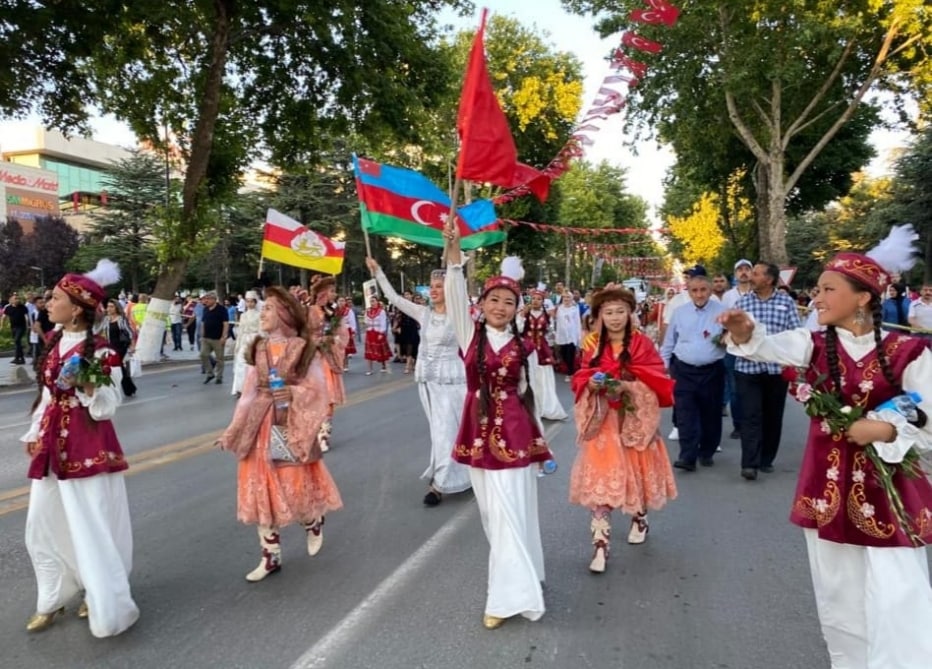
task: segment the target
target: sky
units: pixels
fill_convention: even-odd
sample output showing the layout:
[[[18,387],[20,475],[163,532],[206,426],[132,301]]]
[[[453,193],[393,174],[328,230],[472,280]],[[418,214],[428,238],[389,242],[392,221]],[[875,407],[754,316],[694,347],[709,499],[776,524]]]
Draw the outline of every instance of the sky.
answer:
[[[589,108],[605,76],[611,73],[606,57],[619,43],[620,33],[601,40],[592,27],[595,19],[570,14],[563,10],[558,0],[489,0],[485,4],[492,13],[513,16],[539,33],[547,33],[545,39],[557,49],[574,53],[582,64],[585,78],[582,111]],[[622,127],[623,115],[619,114],[600,122],[602,128],[592,136],[596,143],[586,149],[586,159],[596,163],[603,160],[627,169],[627,190],[644,198],[651,207],[653,216],[662,203],[663,195],[662,181],[666,171],[675,161],[671,150],[657,146],[656,142],[642,142],[633,147],[628,146]],[[876,130],[871,139],[880,154],[868,168],[867,172],[875,176],[889,171],[890,151],[906,143],[903,133]],[[130,147],[137,145],[133,133],[124,125],[111,118],[94,118],[91,124],[95,140]],[[480,0],[476,4],[476,14],[471,17],[459,17],[449,12],[441,14],[441,21],[457,28],[477,28],[479,21],[479,10],[483,5]],[[34,117],[30,123],[38,123]]]

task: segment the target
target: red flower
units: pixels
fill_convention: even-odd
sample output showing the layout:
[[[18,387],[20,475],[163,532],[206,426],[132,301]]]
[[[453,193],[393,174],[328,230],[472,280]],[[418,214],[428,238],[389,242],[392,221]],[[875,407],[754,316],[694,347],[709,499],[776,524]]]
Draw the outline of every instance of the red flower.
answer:
[[[111,366],[107,364],[102,364],[101,369],[102,373],[109,376],[110,375],[112,370]]]
[[[709,337],[711,333],[707,330],[704,330],[703,332],[703,336],[704,338],[708,338]]]
[[[121,365],[121,361],[119,355],[115,353],[111,353],[102,360],[103,364],[110,367],[119,366]],[[109,369],[107,369],[105,373],[109,373]]]

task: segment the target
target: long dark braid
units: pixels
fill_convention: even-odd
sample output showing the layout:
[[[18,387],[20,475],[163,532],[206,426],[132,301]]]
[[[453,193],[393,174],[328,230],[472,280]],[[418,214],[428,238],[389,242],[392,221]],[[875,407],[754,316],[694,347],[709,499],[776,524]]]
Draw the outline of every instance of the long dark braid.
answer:
[[[526,387],[524,392],[520,394],[520,382],[518,386],[520,400],[532,417],[535,413],[535,400],[530,380],[529,365],[528,357],[525,350],[523,337],[518,337],[516,333],[515,340],[519,349],[519,354],[521,357],[521,366],[524,372],[526,383]],[[511,322],[512,332],[517,333],[516,315]]]
[[[487,418],[490,399],[487,370],[485,356],[485,351],[487,343],[487,336],[484,318],[481,315],[478,324],[478,331],[476,336],[477,354],[477,363],[479,379],[479,418]]]
[[[841,395],[841,387],[840,366],[838,354],[838,338],[836,329],[834,325],[827,325],[825,333],[826,357],[828,365],[829,375],[833,383],[833,391],[839,398]]]
[[[619,356],[620,367],[623,369],[631,360],[630,347],[630,343],[632,335],[632,318],[629,317],[626,322],[622,343],[622,349]]]

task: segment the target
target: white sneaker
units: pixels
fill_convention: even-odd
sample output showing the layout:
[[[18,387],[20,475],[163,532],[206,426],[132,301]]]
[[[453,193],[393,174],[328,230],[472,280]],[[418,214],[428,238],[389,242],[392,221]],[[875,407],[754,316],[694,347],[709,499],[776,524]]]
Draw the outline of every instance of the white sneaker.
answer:
[[[678,432],[678,428],[674,427],[671,431],[668,436],[668,439],[672,441],[678,441],[679,436]]]
[[[716,448],[716,452],[718,453],[723,452],[723,450],[721,446],[719,446]]]

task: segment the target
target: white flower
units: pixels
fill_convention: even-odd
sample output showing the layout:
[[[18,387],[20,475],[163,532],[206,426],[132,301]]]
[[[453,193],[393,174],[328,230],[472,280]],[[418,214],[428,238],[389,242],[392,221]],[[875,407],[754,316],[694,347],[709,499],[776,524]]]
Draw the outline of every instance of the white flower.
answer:
[[[76,408],[80,405],[80,401],[74,396],[70,396],[72,397],[69,397],[68,403],[71,408]]]
[[[862,380],[859,385],[859,388],[862,393],[868,393],[873,389],[874,385],[872,381],[868,380]]]
[[[810,384],[803,383],[798,386],[796,392],[796,397],[798,401],[804,403],[811,399],[812,392],[812,388]]]
[[[517,452],[517,456],[520,458],[525,458],[527,455],[527,451],[522,450]]]
[[[507,447],[507,442],[503,439],[499,442],[500,444],[502,449],[506,449]]]
[[[828,422],[828,421],[823,419],[820,424],[820,428],[823,434],[830,434],[831,432],[831,428]]]
[[[86,468],[90,468],[94,463],[94,461],[90,458],[86,458],[83,463]]]
[[[837,467],[833,466],[826,471],[826,477],[833,481],[838,481],[839,477],[839,471]]]
[[[828,510],[829,506],[828,502],[824,499],[817,499],[814,505],[815,509],[818,514],[825,514]]]
[[[486,417],[481,417],[479,423],[480,421],[480,425],[484,426],[488,424],[488,418]]]
[[[874,516],[875,510],[874,506],[866,502],[861,505],[860,510],[862,514],[865,518],[870,518]]]
[[[473,441],[473,447],[478,448],[482,446],[484,441],[480,438],[475,438]]]
[[[846,414],[850,414],[852,410],[851,406],[845,405],[847,406],[844,406],[840,409],[841,413]]]
[[[478,390],[476,391],[475,392],[475,397],[477,398],[481,398],[481,392],[482,391]]]
[[[499,368],[498,372],[499,376],[503,377],[507,375],[507,368],[503,366]]]
[[[499,395],[499,399],[502,401],[505,401],[503,400],[507,399],[507,395],[506,391],[502,390],[504,391],[500,391]]]
[[[60,459],[63,461],[67,460],[67,455],[65,452],[61,452],[60,455]]]
[[[66,428],[62,428],[60,432],[60,437],[64,438],[68,438],[67,437],[69,433],[67,429]]]
[[[855,483],[863,483],[865,480],[865,473],[861,470],[857,470],[852,473],[852,481]]]
[[[499,417],[496,417],[494,420],[495,425],[498,426],[502,426],[503,424],[503,418]]]

